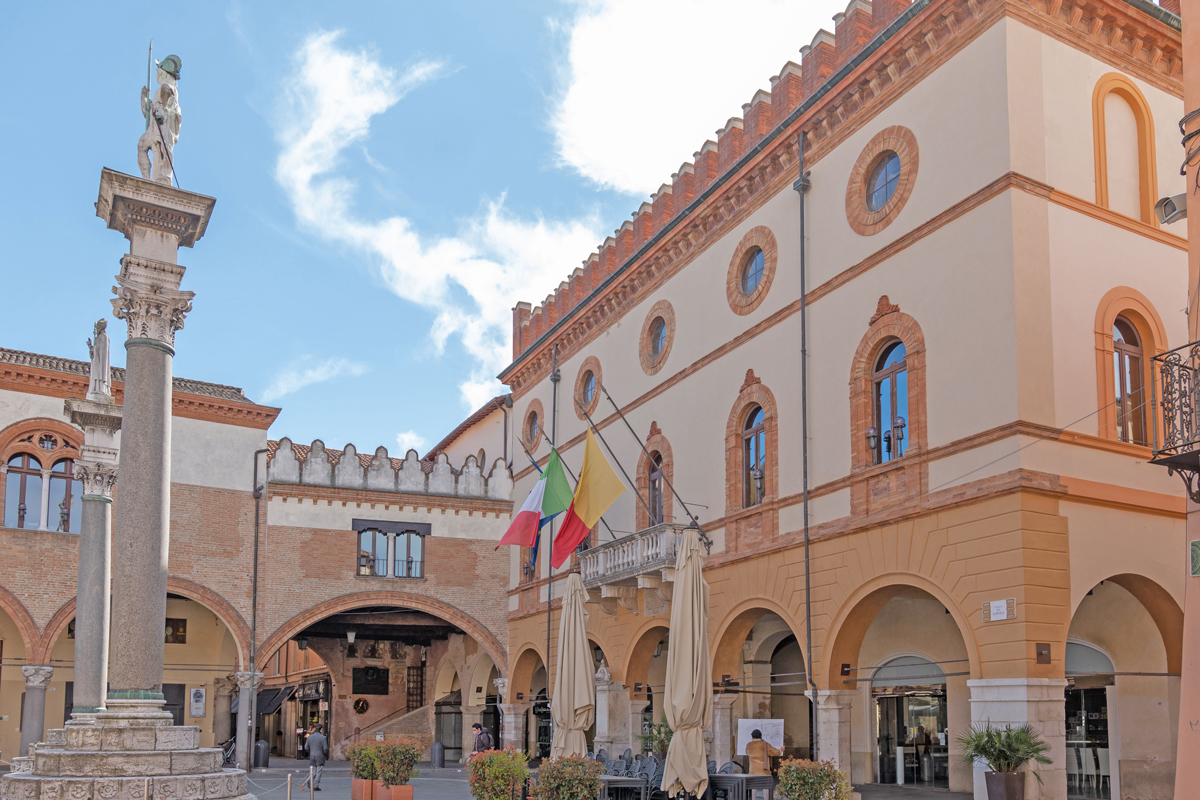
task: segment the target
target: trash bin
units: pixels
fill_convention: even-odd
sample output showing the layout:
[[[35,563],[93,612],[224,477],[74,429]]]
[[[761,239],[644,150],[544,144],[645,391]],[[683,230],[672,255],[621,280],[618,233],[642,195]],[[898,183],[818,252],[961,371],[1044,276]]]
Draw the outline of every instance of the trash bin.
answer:
[[[445,746],[440,742],[433,742],[431,749],[431,764],[433,769],[440,769],[444,768],[445,756]]]
[[[253,764],[254,768],[268,768],[269,764],[269,745],[267,741],[263,740],[257,740],[254,745]]]

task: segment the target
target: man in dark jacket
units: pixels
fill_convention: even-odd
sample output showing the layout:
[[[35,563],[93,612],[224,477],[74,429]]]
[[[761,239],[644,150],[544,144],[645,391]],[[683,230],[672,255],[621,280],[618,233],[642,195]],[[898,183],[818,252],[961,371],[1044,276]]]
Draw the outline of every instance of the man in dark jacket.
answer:
[[[328,755],[328,743],[320,725],[313,725],[310,729],[306,744],[310,765],[312,769],[312,785],[313,791],[321,791],[319,784]],[[309,783],[307,778],[305,784]]]
[[[471,753],[476,753],[495,748],[493,739],[490,733],[479,723],[475,723],[472,727],[475,735],[474,747]]]

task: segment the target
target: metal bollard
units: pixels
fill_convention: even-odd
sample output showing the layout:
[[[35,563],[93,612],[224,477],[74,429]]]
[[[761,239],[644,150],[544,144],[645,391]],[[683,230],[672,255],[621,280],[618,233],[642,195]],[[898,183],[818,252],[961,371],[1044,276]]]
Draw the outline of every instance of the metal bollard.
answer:
[[[287,787],[286,794],[287,800],[291,800],[292,796],[292,774],[288,772],[287,779]]]
[[[309,776],[308,782],[310,793],[310,800],[313,800],[314,790],[313,782],[314,770],[313,766],[310,765]]]

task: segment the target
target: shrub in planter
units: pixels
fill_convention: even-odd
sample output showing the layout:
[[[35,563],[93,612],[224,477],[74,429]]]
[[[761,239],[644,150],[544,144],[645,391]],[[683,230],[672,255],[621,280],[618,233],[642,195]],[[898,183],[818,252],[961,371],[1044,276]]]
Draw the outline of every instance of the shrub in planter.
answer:
[[[493,749],[473,754],[468,761],[469,785],[472,796],[477,800],[513,800],[520,797],[522,787],[528,779],[530,771],[527,764],[528,755],[523,751],[511,747],[501,750]]]
[[[394,742],[381,743],[376,745],[378,772],[382,787],[376,787],[375,800],[411,800],[413,793],[412,787],[407,785],[410,779],[420,773],[414,769],[423,751],[413,742],[405,740]]]
[[[985,761],[988,771],[984,774],[989,800],[1024,800],[1025,778],[1019,771],[1029,762],[1047,766],[1053,762],[1046,754],[1050,748],[1038,731],[1028,724],[1004,728],[997,728],[988,723],[982,726],[974,726],[967,732],[959,736],[957,740],[962,749],[961,756],[965,763],[972,767],[977,761]],[[1036,770],[1031,770],[1040,784],[1043,780]]]
[[[779,781],[776,791],[785,800],[851,800],[851,786],[846,776],[829,761],[816,762],[807,760],[789,758],[781,762],[778,772]]]
[[[375,800],[375,784],[379,778],[379,756],[378,749],[375,744],[357,743],[347,748],[347,756],[351,765],[352,784],[351,793],[352,800]]]
[[[567,756],[543,762],[538,771],[536,786],[530,792],[539,800],[591,800],[599,796],[601,788],[600,776],[604,771],[604,764],[579,756]]]

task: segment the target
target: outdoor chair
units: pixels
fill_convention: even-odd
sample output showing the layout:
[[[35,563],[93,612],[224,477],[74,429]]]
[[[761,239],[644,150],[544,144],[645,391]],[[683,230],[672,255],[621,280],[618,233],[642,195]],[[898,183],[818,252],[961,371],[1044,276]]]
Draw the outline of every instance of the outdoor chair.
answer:
[[[622,756],[623,760],[627,763],[631,763],[633,760],[633,756],[632,749],[627,748]]]
[[[1066,770],[1068,787],[1078,787],[1080,774],[1078,748],[1074,747],[1068,747],[1066,754]]]
[[[613,763],[609,774],[619,776],[626,774],[626,763],[624,759],[616,759]]]
[[[1099,762],[1098,780],[1100,789],[1104,788],[1106,782],[1111,786],[1110,757],[1110,752],[1108,748],[1099,748],[1097,751]]]
[[[607,762],[609,759],[607,751],[605,748],[601,748],[596,755],[596,760],[604,762]]]
[[[707,762],[707,772],[710,774],[714,774],[716,771],[717,763],[714,759]]]
[[[1094,787],[1096,783],[1097,774],[1095,753],[1092,748],[1082,748],[1079,750],[1082,760],[1082,775],[1087,784],[1089,789]]]
[[[718,771],[718,774],[740,774],[742,769],[734,762],[730,761],[725,763]]]
[[[634,754],[633,759],[635,762],[639,762],[643,760],[645,756],[643,753],[639,753],[635,755]]]
[[[658,764],[650,780],[648,796],[649,800],[667,800],[668,794],[661,787],[665,772],[665,764]]]
[[[590,752],[588,752],[585,757],[589,760],[596,760],[595,755],[594,753]]]

